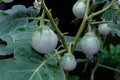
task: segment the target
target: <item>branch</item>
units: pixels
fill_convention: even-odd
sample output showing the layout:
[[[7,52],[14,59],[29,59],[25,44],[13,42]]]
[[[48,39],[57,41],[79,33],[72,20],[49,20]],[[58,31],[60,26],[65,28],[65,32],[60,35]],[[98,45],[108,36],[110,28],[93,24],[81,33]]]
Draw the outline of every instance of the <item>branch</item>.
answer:
[[[67,49],[68,49],[67,44],[62,33],[59,29],[54,20],[50,12],[44,2],[44,0],[41,0],[41,5],[48,17],[55,30],[59,35],[63,44],[64,48]]]
[[[91,22],[91,24],[95,25],[96,24],[100,24],[113,22],[114,21],[100,21],[96,22]]]
[[[102,67],[103,67],[114,71],[120,73],[120,70],[118,69],[113,68],[105,65],[100,64],[97,66]]]
[[[118,0],[112,0],[111,4],[109,5],[105,8],[97,12],[93,13],[89,16],[89,20],[90,19],[98,15],[103,13],[111,8],[117,1]]]
[[[78,31],[73,42],[72,46],[71,50],[72,49],[71,51],[73,52],[75,48],[80,36],[83,31],[88,20],[87,16],[88,17],[89,6],[90,4],[90,0],[87,0],[86,8],[85,13],[81,26],[80,26]]]

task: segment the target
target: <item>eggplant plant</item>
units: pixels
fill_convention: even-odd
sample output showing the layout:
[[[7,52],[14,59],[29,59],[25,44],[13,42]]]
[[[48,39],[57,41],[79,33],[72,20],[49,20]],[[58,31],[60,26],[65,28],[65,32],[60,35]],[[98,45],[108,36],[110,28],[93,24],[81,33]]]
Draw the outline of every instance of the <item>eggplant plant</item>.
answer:
[[[52,10],[46,4],[48,0],[34,0],[30,7],[25,7],[25,5],[20,5],[16,4],[6,10],[0,10],[0,80],[87,80],[93,80],[106,79],[101,77],[96,78],[98,72],[100,68],[111,70],[115,76],[120,74],[119,66],[120,60],[120,52],[119,48],[120,44],[119,40],[120,38],[120,0],[75,0],[75,3],[72,2],[72,6],[68,8],[72,11],[67,14],[72,14],[73,20],[67,23],[74,25],[72,28],[76,34],[71,36],[69,33],[69,28],[62,27],[62,29],[68,30],[68,32],[63,32],[60,27],[60,18],[55,19]],[[14,0],[0,0],[1,3],[9,4],[14,2]],[[65,8],[60,11],[62,14]],[[89,77],[81,76],[84,75],[89,75]],[[112,80],[118,79],[113,76],[115,78]],[[75,29],[77,25],[78,29]],[[85,72],[91,72],[88,74]],[[62,7],[62,5],[59,6]],[[66,13],[65,14],[67,17]]]

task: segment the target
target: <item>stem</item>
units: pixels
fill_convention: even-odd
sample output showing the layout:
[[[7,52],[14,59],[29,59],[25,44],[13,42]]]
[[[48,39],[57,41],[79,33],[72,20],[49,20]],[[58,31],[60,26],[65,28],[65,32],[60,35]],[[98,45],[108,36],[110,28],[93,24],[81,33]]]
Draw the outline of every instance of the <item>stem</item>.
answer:
[[[87,62],[89,60],[87,59],[77,59],[77,63]]]
[[[68,52],[71,53],[71,49],[72,43],[70,43],[68,47]]]
[[[41,0],[41,5],[48,17],[51,23],[56,31],[59,35],[63,44],[64,48],[67,49],[68,49],[67,44],[62,33],[59,29],[54,20],[52,16],[44,2],[44,0]]]
[[[46,25],[45,24],[44,20],[45,14],[44,9],[40,18],[40,26]]]
[[[92,71],[91,72],[91,79],[89,80],[94,80],[94,76],[95,72],[97,69],[99,65],[102,55],[102,53],[100,53],[96,64]],[[105,44],[106,37],[105,37],[101,46],[103,46],[101,48],[105,47],[104,46],[104,42]]]
[[[85,66],[82,72],[83,73],[87,70],[88,62],[87,63],[86,61]]]
[[[80,26],[78,31],[73,42],[73,43],[71,50],[72,48],[71,52],[72,50],[72,54],[78,41],[80,36],[83,31],[88,20],[88,17],[87,19],[89,8],[90,0],[87,0],[86,8],[85,13],[81,26]]]
[[[98,15],[101,14],[107,10],[108,10],[113,6],[116,1],[117,3],[117,0],[113,0],[110,5],[109,5],[105,8],[97,12],[93,13],[89,16],[88,15],[89,8],[90,0],[87,0],[87,2],[85,14],[84,18],[81,25],[79,29],[73,42],[72,51],[73,52],[78,41],[80,36],[84,29],[86,24],[88,21],[89,20]],[[87,18],[87,16],[88,16],[88,17]]]
[[[64,71],[66,75],[66,80],[69,80],[69,72],[68,71]]]
[[[37,3],[39,1],[36,0],[33,2]]]
[[[52,59],[56,56],[60,54],[61,54],[66,51],[66,49],[62,49],[64,50],[61,50],[57,52],[46,60],[44,61],[45,63]]]
[[[100,54],[97,61],[97,62],[94,68],[91,72],[91,79],[89,80],[94,80],[94,75],[96,70],[97,70],[99,62],[100,62],[101,56]]]
[[[40,18],[32,17],[27,18],[30,20],[40,20]]]
[[[40,20],[40,18],[32,17],[28,17],[29,20]],[[45,22],[51,22],[47,19],[44,19]]]
[[[103,67],[114,71],[120,73],[120,70],[118,69],[113,68],[105,65],[100,64],[97,66],[102,67]]]
[[[98,24],[109,23],[113,21],[99,21],[97,22],[91,22],[91,24],[95,24],[93,25]]]
[[[88,32],[92,32],[92,28],[91,27],[90,22],[88,22]]]
[[[109,5],[105,8],[97,12],[93,13],[88,17],[91,18],[103,13],[104,12],[108,10],[113,6],[116,1],[117,3],[117,0],[112,0],[111,4]]]
[[[32,80],[34,76],[39,70],[43,65],[52,59],[56,56],[60,54],[61,54],[67,50],[64,49],[56,53],[50,57],[46,60],[41,63],[35,71],[34,71],[29,80]]]

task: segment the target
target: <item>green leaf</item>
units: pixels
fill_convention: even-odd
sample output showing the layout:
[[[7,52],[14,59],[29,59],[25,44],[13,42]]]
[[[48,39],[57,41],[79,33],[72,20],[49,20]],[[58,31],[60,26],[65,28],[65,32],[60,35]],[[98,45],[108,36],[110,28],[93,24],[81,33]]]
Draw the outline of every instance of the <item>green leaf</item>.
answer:
[[[0,18],[6,16],[6,13],[4,11],[0,10]]]
[[[71,76],[70,74],[69,79],[70,80],[80,80],[79,77],[80,76]]]
[[[10,32],[10,33],[3,37],[2,38],[3,40],[7,42],[7,46],[1,46],[0,49],[0,55],[4,55],[14,53],[15,49],[16,49],[22,46],[30,46],[30,41],[32,36],[32,32],[33,33],[35,28],[37,27],[37,23],[39,22],[36,21],[32,21],[32,22],[27,24],[22,27],[19,28],[19,27],[15,29],[15,30]]]
[[[3,2],[8,3],[14,1],[12,0],[2,0]]]
[[[9,54],[14,53],[15,49],[16,49],[22,46],[29,46],[30,45],[28,40],[14,40],[12,37],[8,36],[4,39],[7,43],[7,46],[1,46],[0,49],[0,55],[5,55]]]
[[[55,30],[50,22],[50,21],[45,24],[48,25],[54,32]],[[58,24],[59,26],[59,19],[58,18],[54,19],[54,20],[57,26]]]
[[[48,63],[44,64],[43,58],[34,52],[31,48],[32,47],[21,47],[17,49],[16,48],[14,55],[15,55],[13,59],[3,60],[0,61],[0,72],[3,72],[1,73],[0,74],[0,80],[65,80],[65,76],[64,72],[61,68],[56,65],[53,65],[55,66],[48,64],[50,65],[46,64]],[[43,64],[45,65],[42,65]]]
[[[10,32],[8,35],[9,35],[16,40],[30,40],[32,36],[32,34],[34,31],[37,26],[38,28],[38,21],[34,20],[36,21],[33,21],[21,27],[16,28],[15,30]]]
[[[112,66],[116,66],[119,62],[120,64],[120,59],[119,61],[120,57],[120,45],[117,45],[115,46],[111,44],[109,45],[109,49],[105,48],[102,50],[103,55],[102,56],[102,60],[101,58],[102,63]]]
[[[33,17],[37,15],[34,11],[33,13],[33,9],[29,8],[28,9],[21,5],[16,5],[12,7],[13,8],[4,12],[6,15],[6,16],[1,17],[0,20],[0,25],[1,23],[0,28],[0,37],[4,37],[5,36],[11,32],[18,28],[20,28],[26,25],[27,23],[28,25],[28,19],[29,17]]]
[[[72,42],[73,41],[75,37],[69,36],[64,36],[67,43],[68,44]],[[79,38],[77,45],[76,43],[75,51],[81,51],[80,48],[80,40]]]
[[[108,26],[111,27],[111,32],[114,37],[116,35],[120,37],[120,22],[116,23],[118,24],[110,23],[109,22]]]
[[[0,0],[0,2],[3,2],[3,0]]]
[[[117,14],[120,15],[120,8],[117,10]]]
[[[110,21],[114,19],[116,15],[117,10],[113,9],[111,9],[107,11],[102,15],[102,18],[106,20],[110,20]]]
[[[11,15],[17,15],[23,17],[33,17],[38,15],[39,14],[39,10],[38,12],[32,7],[27,8],[23,5],[15,5],[11,8],[13,9],[6,10],[5,13]]]
[[[91,13],[95,11],[101,3],[97,3],[95,4],[91,4],[90,7],[90,11],[89,9],[90,13]]]

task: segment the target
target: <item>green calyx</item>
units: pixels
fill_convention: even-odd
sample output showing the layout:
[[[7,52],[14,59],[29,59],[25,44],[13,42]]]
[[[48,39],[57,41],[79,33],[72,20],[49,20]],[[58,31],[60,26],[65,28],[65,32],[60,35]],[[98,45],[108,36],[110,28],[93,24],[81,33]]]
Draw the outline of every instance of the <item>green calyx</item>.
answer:
[[[44,24],[43,26],[39,26],[34,30],[37,31],[41,32],[46,26]]]
[[[44,9],[40,18],[40,26],[39,26],[34,30],[40,32],[41,32],[48,29],[49,31],[49,27],[45,25],[44,19],[45,15]]]
[[[66,53],[65,53],[64,57],[69,57],[71,59],[75,59],[74,55],[72,53],[68,52]]]
[[[44,25],[38,27],[34,30],[40,32],[41,33],[46,30],[48,30],[49,32],[50,28],[48,26]]]
[[[33,4],[35,8],[39,7],[41,4],[41,2],[39,2],[36,0],[35,0]]]

